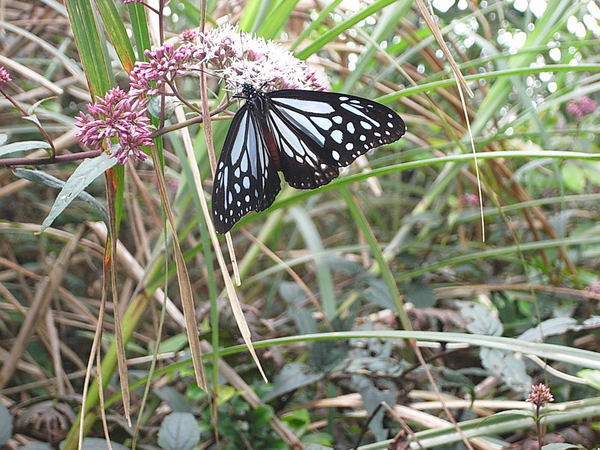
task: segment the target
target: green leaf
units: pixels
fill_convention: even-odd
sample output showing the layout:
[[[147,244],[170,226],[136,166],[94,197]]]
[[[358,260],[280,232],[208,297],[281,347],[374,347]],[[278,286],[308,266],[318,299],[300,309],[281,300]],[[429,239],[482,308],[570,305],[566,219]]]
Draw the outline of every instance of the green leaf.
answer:
[[[309,413],[306,409],[299,409],[292,412],[281,417],[281,421],[285,423],[293,431],[297,434],[300,434],[310,425],[311,421]]]
[[[576,320],[570,317],[556,317],[542,322],[535,327],[527,330],[518,337],[521,339],[533,342],[543,342],[543,340],[550,336],[557,335],[561,335],[569,331],[576,331],[582,328],[578,325]]]
[[[503,326],[501,322],[498,318],[497,311],[489,308],[476,302],[466,301],[456,301],[455,304],[459,307],[461,315],[466,319],[468,323],[466,329],[473,334],[483,334],[493,336],[501,336],[503,332]]]
[[[93,11],[90,2],[86,0],[66,0],[66,4],[70,22],[75,40],[92,97],[101,96],[110,89],[110,76],[108,72],[109,65],[105,60],[105,56],[102,49],[103,47],[96,24]]]
[[[589,162],[584,169],[586,176],[589,181],[595,185],[600,185],[600,163],[596,162]]]
[[[310,367],[305,364],[297,362],[292,362],[284,366],[280,373],[276,375],[273,381],[273,389],[263,397],[263,401],[267,402],[274,398],[284,394],[306,386],[311,385],[323,378],[324,374],[321,372],[314,372]]]
[[[600,370],[585,369],[578,372],[577,375],[585,380],[587,384],[596,389],[600,390]]]
[[[191,450],[196,446],[200,439],[200,428],[195,418],[192,414],[188,413],[175,412],[168,415],[161,424],[158,436],[158,443],[160,447],[166,450]]]
[[[0,446],[5,445],[12,436],[13,422],[13,417],[3,403],[0,402]]]
[[[33,182],[57,189],[61,189],[65,187],[65,182],[42,171],[38,170],[34,170],[19,168],[15,168],[13,172],[15,176],[26,179]],[[98,212],[104,222],[108,225],[108,214],[104,205],[90,194],[82,190],[76,197],[87,204],[93,209]]]
[[[429,284],[423,283],[418,281],[414,281],[409,283],[404,286],[404,290],[406,294],[407,300],[414,304],[415,308],[425,308],[432,307],[436,302],[435,296],[433,290]]]
[[[254,420],[253,426],[258,427],[263,427],[273,418],[274,414],[272,407],[270,405],[262,404],[256,408],[252,411],[252,415]]]
[[[574,448],[585,448],[579,445],[575,445],[566,443],[551,443],[553,444],[549,444],[542,446],[542,450],[564,450]]]
[[[23,446],[19,446],[18,449],[21,450],[53,450],[53,448],[50,444],[44,443],[32,443],[34,444],[30,444]]]
[[[113,0],[95,0],[95,4],[102,18],[104,26],[122,65],[124,69],[128,72],[132,70],[135,61],[135,57],[130,39],[127,34],[124,23],[117,9]]]
[[[45,141],[23,141],[21,142],[17,142],[6,145],[0,147],[0,156],[2,156],[13,153],[23,151],[42,149],[47,149],[52,147]]]
[[[187,337],[185,333],[181,333],[166,339],[160,342],[160,352],[174,352],[179,351],[184,348],[187,344]]]
[[[502,381],[516,391],[522,393],[527,393],[532,385],[532,378],[527,374],[525,364],[522,358],[518,359],[515,354],[506,351],[495,349],[482,348],[480,351],[480,356],[482,364],[491,374],[502,379]]]
[[[299,0],[280,0],[277,4],[273,6],[269,12],[269,20],[265,20],[256,34],[267,39],[274,39],[284,24],[289,18]]]
[[[82,450],[107,450],[110,448],[107,444],[105,439],[101,438],[85,438],[83,441]],[[113,450],[125,450],[128,448],[124,446],[115,442],[111,441],[111,445]]]
[[[566,164],[561,168],[561,172],[562,178],[564,183],[567,188],[578,193],[580,193],[584,190],[586,182],[586,175],[584,171],[578,166],[574,164]]]
[[[357,23],[388,5],[393,3],[397,0],[378,0],[361,11],[338,24],[325,33],[305,48],[298,52],[296,56],[300,59],[305,59],[321,49],[328,43],[335,39],[342,33]]]
[[[104,152],[103,154],[95,158],[84,160],[73,173],[64,185],[53,205],[48,215],[41,226],[40,232],[42,232],[51,225],[56,218],[91,182],[110,168],[117,164],[117,160]]]
[[[172,386],[163,386],[155,389],[154,392],[160,399],[167,403],[174,412],[187,413],[191,413],[192,409],[190,402],[186,399],[184,395],[182,394]]]
[[[230,400],[236,395],[238,394],[238,392],[235,388],[231,386],[226,385],[220,387],[218,393],[217,401],[217,405],[220,406],[226,403]]]
[[[328,261],[323,258],[315,257],[316,273],[319,289],[322,307],[325,314],[326,318],[330,320],[334,318],[336,314],[336,301],[333,284],[333,279]],[[290,214],[297,224],[298,228],[302,235],[307,246],[313,254],[317,255],[324,251],[324,246],[318,230],[314,222],[310,216],[305,210],[299,207],[295,207],[290,209]]]

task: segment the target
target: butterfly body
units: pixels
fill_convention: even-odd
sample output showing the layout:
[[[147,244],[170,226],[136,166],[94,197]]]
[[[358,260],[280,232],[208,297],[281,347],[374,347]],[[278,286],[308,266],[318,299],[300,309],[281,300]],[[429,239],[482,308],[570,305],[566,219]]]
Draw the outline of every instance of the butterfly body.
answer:
[[[297,90],[280,90],[265,93],[248,84],[242,86],[242,96],[247,101],[235,114],[217,165],[212,196],[213,220],[217,232],[225,233],[244,215],[251,211],[262,211],[271,205],[280,189],[280,180],[277,172],[281,171],[290,186],[301,189],[313,189],[328,183],[339,175],[339,168],[350,165],[357,157],[375,147],[398,140],[405,132],[404,122],[392,109],[373,101],[350,95],[319,91]]]

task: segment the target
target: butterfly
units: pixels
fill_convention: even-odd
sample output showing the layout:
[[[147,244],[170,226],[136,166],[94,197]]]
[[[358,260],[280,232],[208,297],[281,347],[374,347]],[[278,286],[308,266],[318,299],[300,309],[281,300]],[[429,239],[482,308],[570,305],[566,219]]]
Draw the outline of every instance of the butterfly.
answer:
[[[212,217],[217,233],[227,233],[239,219],[251,211],[261,211],[267,209],[273,202],[280,189],[279,170],[291,187],[302,189],[313,189],[326,184],[339,175],[339,168],[348,166],[359,156],[373,148],[396,141],[404,135],[406,127],[400,116],[388,107],[371,100],[351,95],[328,92],[290,89],[264,92],[249,84],[243,84],[241,97],[247,101],[236,113],[229,128],[216,170],[212,195]]]

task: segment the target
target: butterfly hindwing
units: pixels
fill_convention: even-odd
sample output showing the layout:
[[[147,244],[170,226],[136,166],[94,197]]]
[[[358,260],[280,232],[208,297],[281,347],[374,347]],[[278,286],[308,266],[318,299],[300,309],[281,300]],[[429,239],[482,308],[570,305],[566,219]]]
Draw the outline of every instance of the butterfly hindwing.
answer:
[[[318,91],[298,90],[280,90],[264,94],[270,100],[269,106],[288,119],[297,135],[303,137],[306,145],[314,150],[322,160],[329,164],[344,167],[352,163],[357,157],[378,146],[396,141],[406,132],[405,124],[398,114],[386,106],[370,100],[352,95]]]
[[[251,211],[260,211],[270,207],[280,189],[280,180],[275,166],[269,155],[256,118],[245,104],[235,115],[226,137],[224,146],[219,159],[215,175],[212,198],[213,221],[217,232],[225,233],[243,216]]]
[[[323,159],[323,148],[298,127],[288,116],[275,108],[269,108],[267,115],[267,122],[278,149],[279,164],[286,180],[290,186],[301,189],[312,189],[328,183],[339,174],[338,168],[330,158]]]

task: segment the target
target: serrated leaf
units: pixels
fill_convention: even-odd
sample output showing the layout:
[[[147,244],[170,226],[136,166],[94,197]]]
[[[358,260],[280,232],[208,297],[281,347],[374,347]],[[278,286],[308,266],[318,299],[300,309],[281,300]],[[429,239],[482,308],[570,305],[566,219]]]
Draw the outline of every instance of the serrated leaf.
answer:
[[[21,142],[17,142],[6,145],[0,147],[0,156],[2,156],[13,153],[24,151],[42,149],[47,149],[52,147],[45,141],[23,141]],[[0,146],[3,143],[4,142],[0,142]]]
[[[351,387],[359,392],[363,401],[365,409],[371,415],[379,405],[384,402],[391,406],[396,400],[397,388],[391,381],[382,379],[379,382],[377,386],[368,377],[361,375],[353,375],[351,378]],[[388,430],[385,426],[384,422],[385,414],[382,408],[370,419],[369,428],[378,440],[382,440],[386,438],[388,434]]]
[[[315,372],[310,367],[305,364],[297,362],[291,362],[293,363],[286,364],[280,372],[274,377],[272,390],[263,397],[263,401],[267,402],[272,399],[281,395],[303,387],[309,385],[313,384],[323,378],[324,374],[321,372]]]
[[[373,277],[369,277],[367,280],[369,287],[363,291],[362,295],[369,301],[383,308],[395,310],[395,306],[387,285],[381,279]]]
[[[495,313],[496,311],[475,302],[463,301],[458,301],[454,303],[459,307],[461,315],[468,321],[467,330],[474,334],[481,334],[493,336],[501,336],[503,332],[503,326]]]
[[[490,374],[501,378],[503,382],[509,386],[514,390],[521,393],[527,393],[532,385],[531,377],[526,372],[526,366],[522,359],[518,359],[514,354],[500,350],[488,348],[483,348],[479,351],[482,364],[490,373]]]
[[[13,423],[13,418],[9,411],[4,405],[5,404],[0,403],[0,446],[4,445],[10,439],[12,435]]]
[[[567,164],[562,167],[561,171],[561,175],[564,183],[567,188],[578,193],[581,193],[585,187],[586,181],[586,176],[584,171],[578,166],[574,164]]]
[[[95,158],[85,160],[80,164],[67,181],[58,195],[48,215],[41,225],[41,232],[48,228],[58,216],[91,182],[110,168],[117,164],[117,160],[109,155],[104,153]]]
[[[57,189],[61,189],[65,186],[65,182],[40,170],[34,170],[19,168],[15,168],[13,172],[15,176],[26,179],[33,182]],[[82,201],[89,205],[93,209],[98,212],[104,222],[108,224],[108,214],[104,205],[91,195],[83,190],[77,197],[77,199]]]
[[[166,450],[192,450],[200,439],[200,428],[194,416],[189,413],[174,412],[166,416],[161,425],[158,435],[158,443],[160,447]]]
[[[575,319],[568,317],[557,317],[542,322],[535,327],[527,330],[517,338],[520,339],[531,342],[542,342],[547,336],[559,335],[571,330],[576,330],[580,328]]]
[[[430,285],[418,281],[414,281],[409,283],[404,286],[404,290],[406,294],[407,300],[411,302],[417,308],[425,308],[430,307],[434,305],[436,301],[435,296],[433,290]]]

